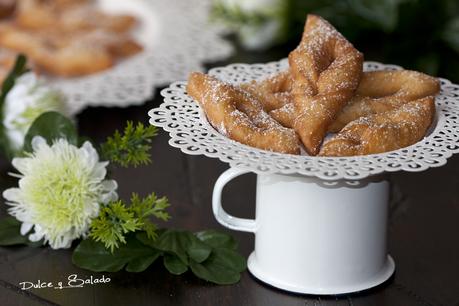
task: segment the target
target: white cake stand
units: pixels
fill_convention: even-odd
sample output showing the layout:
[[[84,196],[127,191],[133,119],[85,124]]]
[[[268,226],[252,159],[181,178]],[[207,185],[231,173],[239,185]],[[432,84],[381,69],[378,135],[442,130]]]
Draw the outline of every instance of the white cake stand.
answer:
[[[275,287],[296,293],[317,294],[341,294],[364,290],[382,283],[393,274],[395,267],[394,262],[387,252],[387,225],[389,184],[384,178],[384,173],[398,171],[417,172],[444,165],[452,154],[459,152],[459,86],[441,78],[441,91],[436,100],[437,110],[436,119],[427,136],[416,144],[396,151],[365,156],[345,157],[325,157],[299,156],[269,152],[246,146],[222,135],[209,124],[196,103],[186,93],[186,82],[175,82],[160,93],[164,96],[164,103],[149,112],[151,124],[161,127],[170,133],[170,145],[181,149],[184,153],[195,155],[201,154],[219,159],[230,164],[230,168],[220,176],[215,185],[213,195],[213,211],[216,218],[221,224],[231,229],[255,233],[255,249],[248,259],[248,270],[260,280]],[[227,182],[247,172],[257,173],[256,220],[243,219],[228,215],[221,205],[221,191]],[[252,65],[238,64],[212,69],[209,73],[223,80],[235,84],[263,78],[288,68],[286,59],[276,62]],[[400,69],[400,67],[372,62],[365,62],[364,71],[377,70]]]

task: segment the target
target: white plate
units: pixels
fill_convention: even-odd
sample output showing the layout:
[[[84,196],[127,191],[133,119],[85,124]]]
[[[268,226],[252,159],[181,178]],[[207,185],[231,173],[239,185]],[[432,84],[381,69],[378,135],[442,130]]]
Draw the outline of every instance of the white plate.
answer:
[[[157,108],[150,110],[150,123],[163,128],[170,133],[171,139],[169,143],[173,146],[181,149],[184,153],[196,155],[202,154],[211,157],[217,158],[228,163],[233,167],[237,167],[261,174],[297,174],[319,178],[326,181],[347,180],[360,180],[369,176],[385,172],[404,171],[416,172],[444,165],[452,154],[459,153],[459,85],[453,84],[449,80],[441,79],[441,91],[436,98],[437,113],[435,121],[428,135],[420,141],[408,147],[385,153],[361,156],[343,157],[325,157],[282,154],[253,148],[232,140],[221,134],[213,128],[201,114],[199,106],[191,97],[186,94],[186,82],[175,82],[161,92],[164,97],[164,103]],[[211,69],[209,73],[224,81],[235,84],[263,78],[288,68],[288,63],[285,59],[280,61],[264,64],[233,64],[228,66]],[[402,69],[398,66],[381,64],[374,62],[365,62],[364,67],[366,71],[377,70]]]

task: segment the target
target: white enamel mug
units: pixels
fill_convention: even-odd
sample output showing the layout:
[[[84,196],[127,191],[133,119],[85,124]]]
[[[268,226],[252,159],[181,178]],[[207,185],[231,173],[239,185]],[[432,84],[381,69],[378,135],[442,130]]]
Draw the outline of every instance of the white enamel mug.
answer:
[[[226,213],[221,204],[221,194],[224,187],[230,180],[249,171],[231,167],[221,175],[215,184],[213,194],[213,213],[220,224],[234,230],[250,232],[255,233],[255,248],[248,260],[248,269],[255,277],[272,286],[292,292],[310,294],[342,294],[364,290],[382,283],[393,274],[395,267],[393,260],[386,252],[389,184],[384,180],[371,178],[356,182],[342,181],[328,183],[316,178],[294,175],[281,175],[277,174],[257,175],[256,200],[256,220],[237,218]]]

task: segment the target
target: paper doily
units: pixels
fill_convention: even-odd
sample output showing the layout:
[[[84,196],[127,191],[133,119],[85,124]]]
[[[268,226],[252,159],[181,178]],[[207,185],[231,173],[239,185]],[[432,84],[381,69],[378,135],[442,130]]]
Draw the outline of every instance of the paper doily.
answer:
[[[222,60],[232,54],[233,49],[230,43],[221,38],[222,29],[213,25],[209,25],[208,16],[211,0],[99,0],[99,4],[104,11],[128,13],[139,18],[139,28],[135,31],[134,36],[144,47],[144,51],[137,55],[119,62],[112,68],[96,74],[75,78],[47,78],[51,86],[60,90],[67,96],[71,113],[77,113],[87,106],[111,106],[122,107],[139,104],[152,98],[156,87],[165,85],[173,81],[183,79],[192,71],[200,71],[204,69],[203,62]]]
[[[441,79],[441,91],[436,100],[437,111],[436,119],[427,136],[416,144],[397,150],[380,154],[346,157],[330,157],[302,156],[276,153],[253,148],[232,140],[216,131],[208,122],[198,106],[191,97],[186,94],[186,82],[177,82],[164,89],[161,93],[164,98],[164,103],[149,112],[150,123],[160,127],[169,132],[171,138],[169,142],[171,146],[179,148],[185,153],[195,155],[201,154],[211,157],[218,158],[234,167],[248,169],[256,173],[264,173],[297,174],[316,177],[325,180],[359,180],[382,172],[405,171],[422,171],[432,167],[436,167],[444,165],[452,154],[459,152],[459,85],[452,84],[449,80]],[[260,79],[288,68],[288,63],[285,59],[278,62],[251,65],[245,64],[234,64],[224,67],[212,69],[209,73],[224,81],[236,84],[256,79]],[[379,70],[402,69],[398,66],[381,64],[375,62],[365,62],[364,71]]]

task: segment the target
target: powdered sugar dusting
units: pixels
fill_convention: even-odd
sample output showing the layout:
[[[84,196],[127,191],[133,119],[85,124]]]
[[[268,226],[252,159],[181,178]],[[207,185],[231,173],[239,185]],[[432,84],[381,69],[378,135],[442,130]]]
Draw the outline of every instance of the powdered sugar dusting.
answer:
[[[268,150],[285,153],[299,154],[299,145],[297,137],[294,131],[282,126],[264,111],[262,105],[259,100],[248,92],[210,76],[197,73],[193,73],[190,77],[188,85],[188,91],[197,101],[203,109],[212,125],[219,131],[223,131],[229,137],[242,143]]]

